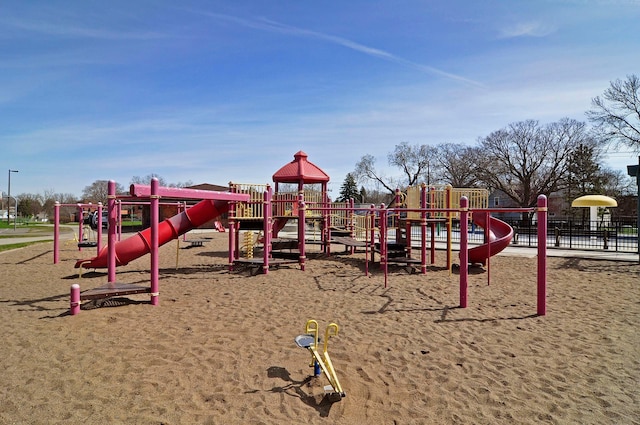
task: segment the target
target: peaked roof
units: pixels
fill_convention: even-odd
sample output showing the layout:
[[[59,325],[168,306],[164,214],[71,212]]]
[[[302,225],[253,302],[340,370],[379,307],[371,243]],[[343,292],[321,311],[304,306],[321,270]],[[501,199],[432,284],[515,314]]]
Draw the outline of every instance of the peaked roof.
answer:
[[[280,183],[297,183],[301,182],[307,184],[328,182],[330,178],[324,171],[314,164],[307,160],[308,156],[305,152],[299,151],[294,156],[294,160],[280,168],[273,176],[273,181]]]

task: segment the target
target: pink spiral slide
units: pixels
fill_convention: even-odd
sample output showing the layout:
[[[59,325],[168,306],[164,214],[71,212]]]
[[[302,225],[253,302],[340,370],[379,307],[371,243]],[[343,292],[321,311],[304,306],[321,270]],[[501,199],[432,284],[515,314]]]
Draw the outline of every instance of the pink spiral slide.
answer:
[[[489,256],[493,256],[504,250],[511,242],[514,232],[512,227],[508,224],[496,218],[489,216],[489,242],[479,246],[469,249],[468,253],[469,263],[480,263],[484,265]],[[486,222],[487,214],[475,211],[472,215],[472,220],[474,224],[486,229],[487,224]]]

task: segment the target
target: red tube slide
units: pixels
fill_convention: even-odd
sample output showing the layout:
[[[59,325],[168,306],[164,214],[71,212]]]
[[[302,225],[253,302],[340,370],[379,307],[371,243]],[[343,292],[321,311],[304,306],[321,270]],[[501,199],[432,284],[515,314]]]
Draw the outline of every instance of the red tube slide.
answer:
[[[160,223],[158,227],[158,242],[160,247],[190,230],[196,228],[228,211],[229,207],[229,202],[225,200],[203,200],[187,210]],[[116,244],[116,266],[125,265],[131,261],[149,253],[151,249],[151,229],[148,228]],[[74,268],[108,268],[108,247],[104,247],[96,258],[85,260],[78,260]]]
[[[506,248],[510,243],[514,233],[513,228],[505,222],[493,217],[489,217],[489,242],[479,246],[469,249],[468,253],[469,263],[480,263],[484,265],[489,257],[497,254]],[[474,224],[486,229],[486,213],[474,212],[471,217]]]

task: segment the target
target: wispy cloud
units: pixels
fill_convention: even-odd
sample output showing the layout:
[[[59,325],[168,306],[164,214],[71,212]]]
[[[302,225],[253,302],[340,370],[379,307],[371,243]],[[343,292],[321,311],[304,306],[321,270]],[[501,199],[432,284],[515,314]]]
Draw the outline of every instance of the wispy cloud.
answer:
[[[521,22],[519,23],[513,24],[501,29],[500,34],[500,38],[534,37],[545,37],[555,32],[556,28],[550,25],[537,22]]]
[[[44,22],[16,19],[0,18],[0,25],[10,28],[25,32],[67,38],[80,38],[110,40],[152,40],[166,38],[167,35],[159,32],[149,31],[120,31],[109,29],[91,28],[80,26],[61,24],[58,25]]]
[[[308,38],[331,43],[362,53],[366,55],[416,69],[422,72],[440,76],[474,86],[479,87],[485,87],[482,83],[467,78],[462,76],[447,72],[431,66],[417,63],[395,55],[387,51],[359,43],[342,37],[288,25],[264,18],[258,19],[247,19],[229,15],[206,12],[196,12],[215,19],[232,23],[257,30]]]

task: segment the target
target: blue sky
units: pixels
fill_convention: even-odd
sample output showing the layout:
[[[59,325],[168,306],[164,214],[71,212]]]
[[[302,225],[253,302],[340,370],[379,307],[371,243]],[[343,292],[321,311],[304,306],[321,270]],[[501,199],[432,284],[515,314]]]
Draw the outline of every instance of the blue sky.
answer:
[[[46,1],[9,1],[0,3],[0,190],[6,191],[8,169],[20,170],[11,176],[12,194],[53,192],[79,194],[95,180],[114,180],[127,187],[132,177],[158,174],[169,182],[215,183],[270,183],[272,174],[301,150],[331,176],[333,193],[336,197],[345,177],[364,154],[373,155],[384,170],[387,156],[399,142],[434,145],[445,142],[475,144],[477,139],[516,121],[534,119],[546,123],[569,117],[584,121],[593,97],[600,96],[613,80],[640,73],[640,0],[519,0],[251,1]],[[626,165],[636,163],[637,156],[625,150],[610,153],[606,166],[626,171]]]

